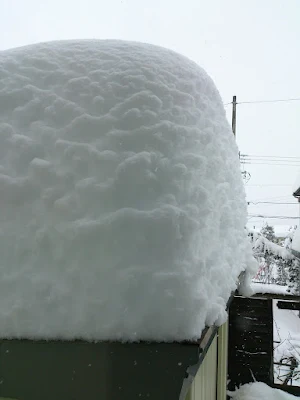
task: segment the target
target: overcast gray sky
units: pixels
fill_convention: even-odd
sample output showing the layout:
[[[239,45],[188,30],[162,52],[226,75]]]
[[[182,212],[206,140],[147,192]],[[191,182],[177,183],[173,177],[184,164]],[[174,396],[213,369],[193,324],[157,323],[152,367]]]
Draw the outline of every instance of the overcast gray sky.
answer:
[[[225,103],[231,102],[233,95],[237,95],[238,101],[252,101],[295,98],[300,98],[300,0],[187,0],[183,1],[169,0],[87,0],[83,1],[69,0],[13,0],[0,0],[1,25],[0,30],[0,50],[43,41],[80,38],[121,39],[140,41],[168,47],[189,57],[205,68],[215,81]],[[287,102],[237,105],[237,139],[241,153],[251,155],[300,157],[300,101]],[[246,165],[251,177],[246,188],[248,201],[295,202],[292,196],[292,187],[300,169],[300,162],[298,166]],[[257,204],[249,207],[249,214],[299,216],[299,205]],[[276,225],[291,225],[299,221],[268,219],[269,223]],[[251,225],[260,226],[264,220],[257,218],[250,219]],[[231,108],[229,104],[226,108],[230,119]]]

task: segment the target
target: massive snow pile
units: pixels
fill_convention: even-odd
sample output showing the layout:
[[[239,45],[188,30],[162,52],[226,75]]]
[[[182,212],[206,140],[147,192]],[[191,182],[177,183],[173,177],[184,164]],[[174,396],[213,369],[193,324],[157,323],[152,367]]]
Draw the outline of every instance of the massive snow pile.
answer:
[[[281,390],[275,389],[270,387],[264,383],[260,382],[255,382],[253,383],[245,384],[238,389],[234,392],[229,393],[232,400],[262,400],[260,399],[267,400],[295,400],[299,398]]]
[[[0,289],[0,337],[64,338],[83,338],[89,340],[181,340],[198,338],[205,325],[224,322],[226,318],[225,306],[239,274],[245,267],[249,251],[244,230],[246,209],[237,148],[228,124],[220,97],[212,81],[202,69],[184,57],[168,50],[149,45],[116,41],[73,41],[42,44],[0,52],[0,236],[1,262]]]

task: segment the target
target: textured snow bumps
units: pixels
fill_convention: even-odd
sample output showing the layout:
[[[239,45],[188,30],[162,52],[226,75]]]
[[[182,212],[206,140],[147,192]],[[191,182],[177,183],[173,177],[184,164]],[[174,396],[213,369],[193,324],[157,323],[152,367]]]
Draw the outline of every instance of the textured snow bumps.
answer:
[[[248,251],[244,229],[246,209],[237,148],[225,115],[221,99],[212,81],[200,67],[184,57],[169,50],[149,45],[128,42],[88,40],[46,43],[0,52],[0,297],[0,336],[100,340],[181,340],[198,338],[205,325],[224,322],[226,318],[225,306],[240,272],[246,268],[246,255]]]

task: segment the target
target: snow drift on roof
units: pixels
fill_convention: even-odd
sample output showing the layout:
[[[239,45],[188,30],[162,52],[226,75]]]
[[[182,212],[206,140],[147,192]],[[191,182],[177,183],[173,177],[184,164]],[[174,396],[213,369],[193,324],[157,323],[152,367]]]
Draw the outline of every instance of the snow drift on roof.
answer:
[[[56,338],[98,340],[181,340],[198,338],[204,326],[223,322],[226,318],[225,306],[239,274],[246,267],[245,258],[249,251],[245,237],[246,208],[237,149],[218,93],[212,81],[199,66],[180,55],[159,47],[135,43],[93,40],[48,43],[0,52],[0,246],[1,252],[0,307],[0,337]]]

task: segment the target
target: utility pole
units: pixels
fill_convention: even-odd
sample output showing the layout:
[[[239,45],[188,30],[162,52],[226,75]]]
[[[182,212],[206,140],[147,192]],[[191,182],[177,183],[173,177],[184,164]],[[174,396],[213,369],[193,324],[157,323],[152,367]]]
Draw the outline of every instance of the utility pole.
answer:
[[[235,137],[236,137],[236,104],[237,106],[236,96],[233,96],[232,106],[233,104],[232,113],[232,130]]]
[[[232,106],[232,131],[235,138],[236,140],[236,120],[237,102],[237,97],[235,96],[233,96]],[[246,183],[248,182],[251,177],[251,175],[246,171],[242,171],[243,179],[248,179]],[[240,158],[240,154],[239,152],[239,156]]]

